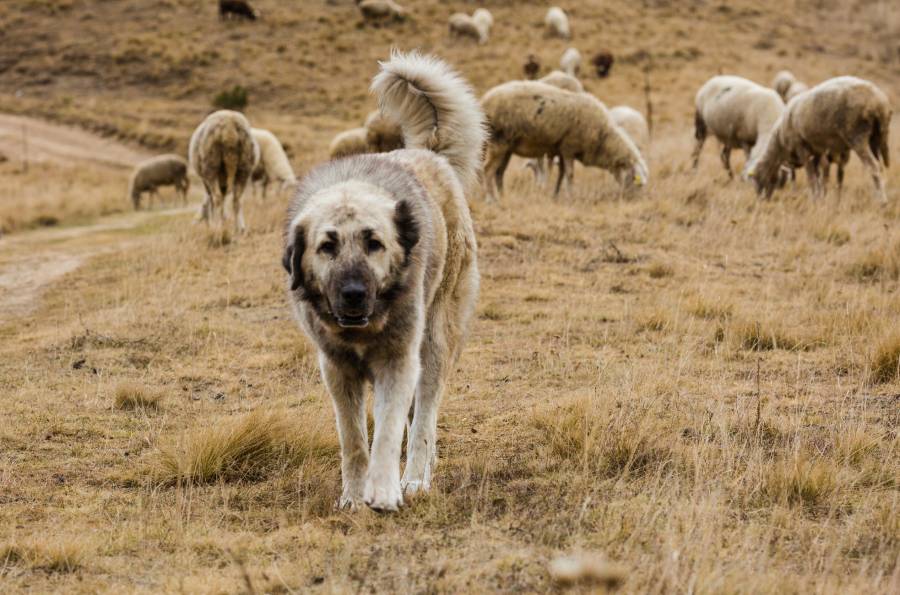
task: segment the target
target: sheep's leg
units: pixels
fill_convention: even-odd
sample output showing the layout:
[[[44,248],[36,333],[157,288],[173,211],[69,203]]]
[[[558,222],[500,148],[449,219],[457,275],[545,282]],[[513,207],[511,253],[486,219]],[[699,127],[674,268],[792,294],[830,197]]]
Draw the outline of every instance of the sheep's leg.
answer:
[[[858,155],[864,166],[869,172],[872,178],[875,189],[875,198],[883,205],[887,204],[887,199],[883,177],[881,164],[872,152],[867,140],[863,139],[856,141],[853,145],[853,151]]]
[[[566,175],[566,160],[559,155],[555,155],[559,158],[559,172],[554,194],[554,197],[558,197],[560,192],[564,176]]]
[[[805,166],[810,187],[810,191],[813,199],[815,200],[820,197],[821,189],[821,171],[818,157],[812,157],[807,161]]]
[[[836,169],[837,169],[836,175],[837,185],[837,196],[839,200],[842,196],[843,185],[844,181],[845,170],[845,166],[848,160],[848,156],[843,156],[843,155],[838,158],[837,165]]]
[[[732,148],[727,145],[723,145],[721,150],[720,157],[723,165],[727,173],[728,173],[729,181],[733,180],[734,176],[730,164],[730,159]]]
[[[500,196],[502,196],[503,190],[503,181],[504,175],[512,156],[512,151],[507,151],[500,157],[495,176],[496,186]]]
[[[695,146],[692,152],[692,167],[695,171],[698,168],[700,155],[706,139],[706,134],[705,127],[701,127],[698,123],[696,130],[695,137],[696,139]]]
[[[495,202],[499,199],[496,185],[496,174],[499,161],[499,154],[489,147],[484,167],[485,198],[489,202]]]
[[[235,230],[238,235],[243,235],[246,231],[246,227],[243,215],[241,198],[245,188],[245,182],[236,180],[232,193],[232,204],[234,219]]]

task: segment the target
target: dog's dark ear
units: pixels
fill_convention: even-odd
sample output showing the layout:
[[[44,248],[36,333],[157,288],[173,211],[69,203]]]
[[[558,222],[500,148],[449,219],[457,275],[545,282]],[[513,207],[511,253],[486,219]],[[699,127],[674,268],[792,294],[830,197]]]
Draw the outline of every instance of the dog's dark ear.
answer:
[[[282,264],[286,271],[291,274],[291,290],[296,290],[302,286],[304,281],[302,267],[302,259],[305,248],[305,234],[303,228],[298,226],[294,230],[292,243],[288,244],[285,250],[282,260]]]
[[[407,260],[412,250],[419,241],[419,225],[414,216],[410,204],[405,200],[401,200],[396,203],[395,209],[394,220],[397,231],[398,239],[399,244],[403,247]]]

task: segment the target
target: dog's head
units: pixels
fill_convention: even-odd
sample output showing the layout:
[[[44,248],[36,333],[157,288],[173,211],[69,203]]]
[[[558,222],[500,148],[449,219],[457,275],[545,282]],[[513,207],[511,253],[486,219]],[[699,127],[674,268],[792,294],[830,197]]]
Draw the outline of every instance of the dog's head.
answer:
[[[394,199],[378,186],[358,181],[348,181],[325,189],[311,196],[304,207],[290,223],[282,264],[291,276],[291,289],[302,299],[310,303],[324,324],[334,328],[363,328],[381,323],[390,304],[403,289],[413,250],[419,240],[419,226],[409,201]]]

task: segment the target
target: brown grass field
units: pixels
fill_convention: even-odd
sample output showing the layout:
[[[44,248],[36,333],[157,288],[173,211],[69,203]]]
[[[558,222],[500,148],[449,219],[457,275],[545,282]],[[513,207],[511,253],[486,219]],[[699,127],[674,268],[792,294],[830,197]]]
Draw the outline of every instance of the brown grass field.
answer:
[[[247,199],[248,235],[222,243],[178,209],[128,214],[127,169],[82,158],[33,157],[27,165],[16,136],[0,139],[0,360],[0,591],[5,592],[345,593],[560,592],[548,570],[555,557],[583,552],[603,557],[622,575],[618,591],[630,593],[900,593],[900,167],[888,169],[889,207],[879,208],[858,159],[851,159],[844,198],[811,202],[804,177],[764,203],[743,182],[727,182],[714,148],[706,147],[699,172],[690,171],[693,93],[709,76],[726,71],[766,83],[785,66],[810,83],[846,73],[870,79],[900,102],[900,9],[880,0],[670,1],[564,1],[582,54],[607,47],[618,57],[609,79],[585,78],[586,87],[608,104],[644,108],[644,69],[649,62],[654,115],[650,188],[623,201],[606,172],[578,169],[574,195],[554,200],[514,162],[500,206],[473,200],[483,282],[477,319],[442,408],[436,488],[395,515],[338,512],[339,455],[330,400],[319,378],[314,350],[290,317],[280,257],[285,198]],[[547,72],[568,44],[541,36],[546,3],[487,1],[496,22],[491,42],[483,47],[448,39],[446,17],[482,3],[407,0],[415,19],[386,28],[361,27],[352,0],[255,0],[264,17],[257,23],[219,22],[212,0],[8,0],[0,6],[0,110],[84,128],[127,145],[136,154],[183,149],[216,93],[237,83],[250,89],[250,122],[271,129],[290,145],[298,174],[324,159],[334,133],[360,124],[373,105],[367,83],[392,46],[433,51],[455,65],[480,92],[519,75],[526,53],[538,53]],[[895,117],[891,142],[892,160],[900,162],[900,125]]]

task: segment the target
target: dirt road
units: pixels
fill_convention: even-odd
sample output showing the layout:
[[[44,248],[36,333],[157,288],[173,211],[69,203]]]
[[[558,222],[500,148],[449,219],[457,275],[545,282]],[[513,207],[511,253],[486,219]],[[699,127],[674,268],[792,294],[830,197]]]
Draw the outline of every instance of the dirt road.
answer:
[[[121,246],[122,232],[136,227],[151,217],[182,214],[193,209],[189,207],[164,211],[137,212],[106,218],[92,225],[25,232],[0,238],[0,325],[11,322],[35,309],[45,288],[66,274],[78,268],[87,258]],[[103,168],[129,168],[146,157],[148,153],[78,129],[49,123],[26,117],[0,114],[0,152],[15,161],[26,158],[31,162],[51,162]]]

